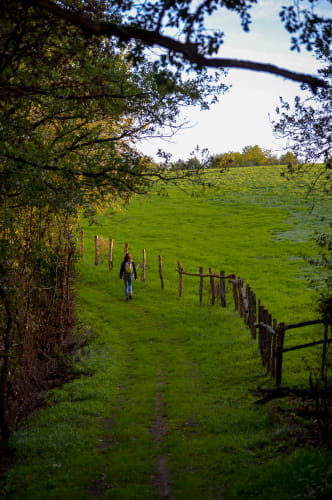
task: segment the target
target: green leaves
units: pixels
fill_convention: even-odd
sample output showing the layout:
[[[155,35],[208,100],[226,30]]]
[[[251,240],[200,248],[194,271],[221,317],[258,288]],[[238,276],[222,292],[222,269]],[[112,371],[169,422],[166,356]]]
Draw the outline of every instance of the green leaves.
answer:
[[[294,34],[291,38],[291,50],[297,50],[299,53],[302,45],[309,51],[315,50],[319,57],[324,55],[327,56],[330,52],[332,33],[332,22],[330,18],[325,18],[315,12],[315,7],[319,6],[318,0],[309,0],[310,6],[300,7],[304,0],[298,1],[289,6],[283,6],[280,15],[281,20],[289,33]],[[330,0],[325,3],[332,3]]]
[[[79,29],[52,15],[44,12],[42,16],[33,8],[20,6],[20,18],[15,15],[16,2],[10,0],[2,11],[5,29],[2,40],[2,93],[4,98],[0,123],[2,146],[0,156],[0,174],[3,185],[2,203],[10,197],[11,204],[51,206],[56,210],[62,207],[72,211],[86,202],[100,202],[103,197],[128,200],[131,193],[146,191],[151,162],[135,151],[135,142],[142,137],[159,134],[162,126],[174,130],[180,106],[194,104],[204,107],[226,88],[214,78],[202,73],[195,79],[189,79],[152,64],[142,56],[136,68],[127,62],[133,51],[120,52],[112,40],[104,37],[86,37]],[[88,5],[82,4],[92,16],[107,16],[94,1]],[[121,6],[126,9],[131,7],[127,2]]]

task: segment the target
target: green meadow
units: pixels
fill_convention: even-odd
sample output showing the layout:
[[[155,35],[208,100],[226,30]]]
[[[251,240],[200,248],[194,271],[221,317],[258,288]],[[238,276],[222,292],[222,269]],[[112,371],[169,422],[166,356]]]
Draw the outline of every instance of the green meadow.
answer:
[[[184,276],[182,298],[178,296],[177,262],[181,261],[185,272],[197,273],[200,266],[244,278],[276,320],[291,323],[318,318],[315,308],[316,291],[310,287],[308,279],[316,273],[305,258],[315,256],[317,249],[313,242],[315,231],[329,231],[331,226],[331,204],[323,197],[308,197],[308,177],[291,182],[280,176],[280,167],[253,167],[230,170],[226,173],[210,172],[205,175],[209,186],[198,186],[189,182],[179,185],[159,186],[148,195],[135,197],[129,206],[118,212],[109,206],[92,221],[81,219],[85,237],[85,253],[78,262],[77,295],[78,336],[86,336],[89,342],[77,352],[73,369],[77,377],[71,382],[45,395],[45,407],[21,423],[9,442],[16,462],[1,482],[1,495],[7,499],[91,499],[148,500],[161,498],[210,500],[331,498],[332,453],[322,445],[316,446],[305,419],[290,422],[277,408],[289,404],[280,399],[260,407],[254,403],[261,397],[254,390],[259,386],[274,388],[274,382],[262,367],[256,341],[234,309],[231,290],[227,289],[227,308],[209,304],[207,280],[202,306],[199,302],[197,277]],[[293,387],[307,387],[310,374],[316,377],[322,350],[318,347],[285,353],[282,385]],[[140,266],[132,300],[126,303],[119,271],[126,242],[137,264],[141,263],[144,248],[147,256],[146,280],[142,282]],[[285,345],[289,346],[322,338],[320,326],[287,331]],[[102,250],[101,264],[94,266],[94,235],[114,239],[114,267],[109,271],[107,249]],[[159,285],[159,255],[163,260],[164,289]]]

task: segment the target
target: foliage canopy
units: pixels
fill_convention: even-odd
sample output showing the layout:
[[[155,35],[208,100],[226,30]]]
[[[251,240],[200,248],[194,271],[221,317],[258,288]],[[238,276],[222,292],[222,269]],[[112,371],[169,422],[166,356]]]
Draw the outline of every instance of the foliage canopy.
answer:
[[[227,89],[217,79],[202,74],[194,79],[173,79],[167,70],[156,72],[149,61],[135,70],[128,61],[130,50],[123,54],[110,39],[103,37],[86,37],[78,28],[51,14],[40,15],[40,10],[15,1],[2,2],[1,74],[2,78],[1,131],[1,162],[2,197],[23,204],[49,205],[69,209],[69,204],[75,210],[78,205],[96,197],[128,200],[132,192],[144,192],[151,179],[151,174],[158,175],[155,165],[136,151],[134,144],[139,138],[158,134],[161,126],[175,130],[179,106],[197,104],[205,108],[215,95]],[[102,15],[105,6],[100,1],[94,4],[95,14]]]
[[[122,46],[127,46],[129,41],[135,41],[131,53],[131,59],[140,65],[146,47],[156,46],[164,49],[154,67],[175,67],[175,75],[190,65],[198,70],[203,67],[224,68],[240,68],[267,72],[309,84],[314,91],[319,87],[328,87],[327,83],[318,78],[288,70],[270,64],[210,56],[217,54],[225,35],[223,29],[207,30],[207,19],[223,9],[238,13],[243,30],[248,31],[251,23],[251,9],[254,4],[259,4],[261,0],[207,0],[200,2],[188,0],[166,0],[135,2],[131,0],[117,0],[105,1],[101,3],[105,8],[103,16],[97,11],[94,2],[74,1],[54,2],[50,0],[35,0],[30,3],[56,15],[69,23],[80,27],[86,35],[106,35],[113,38]],[[281,7],[280,19],[285,28],[291,35],[291,50],[299,50],[302,45],[308,50],[314,50],[326,55],[329,51],[332,34],[332,20],[317,13],[318,0],[294,0]]]

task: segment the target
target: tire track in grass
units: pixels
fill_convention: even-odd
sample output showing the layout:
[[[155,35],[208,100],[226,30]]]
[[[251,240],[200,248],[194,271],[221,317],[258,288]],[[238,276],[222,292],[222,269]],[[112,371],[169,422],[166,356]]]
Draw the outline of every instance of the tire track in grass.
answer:
[[[105,497],[124,498],[127,493],[128,481],[132,482],[131,491],[137,483],[137,498],[143,498],[144,481],[147,493],[150,487],[150,496],[155,489],[157,499],[172,499],[170,484],[170,477],[166,455],[162,453],[163,440],[167,430],[167,421],[163,396],[167,373],[162,369],[164,347],[160,347],[167,327],[161,320],[148,313],[138,304],[130,304],[115,300],[113,306],[117,311],[117,319],[113,318],[113,326],[116,330],[116,337],[113,341],[120,345],[123,355],[121,372],[123,377],[115,381],[118,393],[109,417],[103,419],[101,433],[97,447],[98,453],[103,454],[107,459],[97,473],[93,481],[87,486],[87,490],[94,500]],[[139,467],[140,459],[151,463],[151,469],[139,485],[137,475],[128,480],[129,456],[132,463],[132,471],[135,475],[134,466]],[[145,457],[139,451],[135,442],[140,432],[145,434],[144,427],[147,434],[144,439]],[[119,453],[125,458],[122,467],[116,457]],[[145,405],[145,425],[141,412]],[[99,308],[103,299],[99,290]],[[94,308],[94,301],[90,301],[89,308]],[[149,440],[153,439],[152,443],[148,445]],[[108,310],[108,316],[112,313]]]
[[[196,487],[201,488],[200,482],[197,480],[198,472],[202,466],[195,451],[188,453],[186,449],[193,438],[192,431],[193,426],[199,439],[200,421],[193,420],[197,404],[196,395],[201,389],[200,371],[196,365],[195,355],[191,350],[189,338],[183,336],[182,327],[171,325],[152,313],[142,304],[136,302],[131,304],[115,301],[113,306],[117,313],[112,322],[116,332],[116,342],[122,345],[121,349],[124,355],[121,369],[122,377],[115,382],[121,385],[109,420],[111,424],[108,433],[105,427],[101,447],[107,458],[107,465],[100,469],[89,491],[94,493],[94,499],[111,497],[115,499],[132,498],[138,499],[157,498],[161,500],[179,498],[192,493],[187,490],[194,473]],[[174,468],[174,448],[170,459],[165,448],[169,449],[169,429],[174,439],[174,433],[178,435],[178,454],[182,455]],[[178,398],[186,400],[183,416],[174,413],[173,395],[170,399],[170,390],[178,392]],[[165,402],[172,405],[171,416],[171,425],[168,421]],[[186,478],[186,487],[182,488],[180,475]],[[142,462],[146,462],[146,467],[141,469]],[[149,444],[148,433],[153,440]],[[140,476],[136,475],[140,469]],[[176,487],[175,480],[179,483]]]
[[[227,425],[216,421],[214,400],[221,395],[215,396],[210,380],[212,374],[220,382],[225,383],[224,368],[220,369],[222,362],[211,353],[228,352],[229,343],[228,336],[218,334],[218,339],[205,330],[216,326],[214,322],[206,323],[207,317],[196,318],[197,324],[194,330],[182,306],[170,304],[166,315],[152,303],[141,301],[123,302],[104,290],[95,290],[90,286],[91,290],[84,308],[93,313],[92,318],[99,318],[107,327],[101,329],[101,343],[114,355],[109,359],[114,366],[109,372],[114,393],[113,403],[101,421],[99,440],[94,453],[98,461],[94,467],[94,474],[87,482],[87,490],[93,499],[131,500],[197,498],[208,500],[222,497],[225,480],[222,476],[228,455],[223,452],[225,445],[224,438],[219,438],[221,428]],[[227,328],[226,316],[234,316],[228,312],[223,318],[223,329]],[[224,403],[220,403],[220,418],[224,418]],[[108,371],[108,364],[102,368]],[[188,328],[183,328],[187,320]]]
[[[165,407],[163,397],[163,389],[167,375],[165,372],[158,382],[158,388],[155,401],[155,417],[151,425],[151,432],[154,438],[158,450],[158,454],[155,460],[155,475],[153,483],[159,494],[160,499],[167,499],[172,500],[170,475],[168,465],[168,459],[166,455],[162,453],[162,447],[163,441],[168,429],[167,416],[165,413]]]

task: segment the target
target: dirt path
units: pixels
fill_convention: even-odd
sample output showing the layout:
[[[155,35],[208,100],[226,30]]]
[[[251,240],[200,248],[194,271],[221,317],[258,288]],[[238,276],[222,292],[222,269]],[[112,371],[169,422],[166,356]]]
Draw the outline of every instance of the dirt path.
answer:
[[[168,428],[167,421],[167,416],[165,413],[165,407],[163,399],[163,387],[165,382],[166,374],[163,375],[159,382],[159,389],[156,395],[155,406],[155,417],[151,426],[151,432],[155,440],[158,452],[155,462],[155,473],[154,484],[158,491],[160,499],[173,499],[171,492],[171,481],[168,463],[168,459],[165,453],[162,453],[162,444]]]

